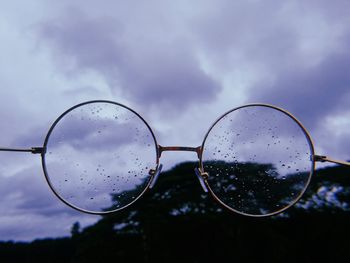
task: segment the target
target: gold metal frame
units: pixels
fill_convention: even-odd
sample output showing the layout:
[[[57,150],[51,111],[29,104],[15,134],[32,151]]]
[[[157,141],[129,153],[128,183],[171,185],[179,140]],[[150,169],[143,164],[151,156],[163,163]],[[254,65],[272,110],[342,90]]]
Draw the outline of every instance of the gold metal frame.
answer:
[[[286,110],[270,104],[258,103],[248,104],[229,110],[218,118],[210,127],[205,136],[201,145],[197,147],[177,146],[162,146],[158,144],[155,136],[150,126],[137,112],[126,106],[116,102],[105,100],[94,100],[78,104],[70,108],[60,115],[51,126],[45,138],[43,147],[33,147],[28,149],[10,148],[6,148],[0,147],[0,151],[15,152],[27,152],[41,155],[43,171],[47,182],[50,188],[57,197],[64,203],[70,207],[81,212],[92,214],[102,215],[112,213],[128,207],[135,202],[149,189],[153,187],[161,170],[162,166],[160,163],[160,159],[163,152],[168,151],[188,151],[195,152],[197,155],[199,163],[199,168],[196,169],[196,173],[204,191],[209,193],[219,204],[230,211],[243,215],[253,217],[264,217],[274,215],[282,212],[295,204],[305,192],[315,170],[316,162],[329,162],[342,165],[350,166],[350,162],[335,160],[326,156],[320,155],[316,155],[314,151],[314,144],[312,138],[307,130],[296,117]],[[123,207],[110,211],[101,212],[91,211],[79,208],[68,202],[62,197],[58,193],[53,186],[49,178],[46,166],[45,157],[47,145],[51,134],[58,122],[69,112],[79,107],[91,103],[110,103],[124,108],[132,112],[140,118],[148,128],[152,135],[156,148],[156,167],[149,170],[149,180],[144,190],[133,200],[128,204]],[[311,168],[307,183],[304,189],[292,203],[285,207],[275,212],[262,215],[256,215],[244,213],[236,210],[230,207],[220,200],[215,194],[208,181],[209,174],[204,171],[203,162],[203,153],[206,140],[212,129],[222,118],[236,110],[254,106],[266,107],[274,109],[283,113],[295,121],[302,130],[309,144],[311,153]]]
[[[304,134],[307,140],[310,147],[311,156],[312,156],[310,173],[308,179],[307,183],[306,183],[304,188],[294,201],[287,206],[280,209],[274,212],[266,214],[260,215],[250,214],[239,211],[234,209],[227,205],[218,198],[210,186],[208,180],[207,181],[208,174],[204,173],[204,177],[203,179],[209,192],[217,202],[227,209],[231,211],[245,216],[256,217],[265,217],[275,215],[280,213],[284,211],[292,206],[299,201],[305,192],[311,180],[313,173],[314,175],[316,165],[315,164],[316,159],[314,158],[315,154],[313,141],[308,131],[307,130],[296,117],[289,112],[279,107],[269,104],[255,103],[247,104],[230,110],[219,117],[211,126],[206,134],[201,147],[204,149],[205,143],[208,136],[213,127],[223,118],[227,115],[235,111],[243,108],[252,107],[262,107],[271,108],[280,112],[281,112],[293,120],[300,127]],[[204,172],[204,169],[202,159],[202,154],[200,157],[200,169]]]
[[[94,101],[89,101],[78,104],[70,108],[60,115],[54,122],[51,126],[48,132],[44,141],[43,149],[46,149],[41,153],[42,163],[42,168],[47,182],[50,188],[57,197],[64,203],[74,209],[84,213],[101,215],[108,214],[119,211],[131,205],[139,199],[147,190],[150,186],[154,177],[156,174],[150,172],[147,184],[144,190],[128,204],[120,208],[108,211],[101,211],[97,212],[84,209],[78,207],[72,204],[66,200],[60,195],[51,182],[49,175],[47,171],[45,155],[48,143],[52,132],[61,119],[67,114],[73,110],[77,108],[88,104],[97,103],[106,103],[115,105],[126,109],[130,111],[134,114],[141,119],[141,120],[147,127],[151,134],[155,144],[156,148],[156,170],[160,169],[159,168],[158,148],[156,138],[151,128],[145,120],[136,112],[132,109],[122,104],[116,102],[104,100],[96,100]]]

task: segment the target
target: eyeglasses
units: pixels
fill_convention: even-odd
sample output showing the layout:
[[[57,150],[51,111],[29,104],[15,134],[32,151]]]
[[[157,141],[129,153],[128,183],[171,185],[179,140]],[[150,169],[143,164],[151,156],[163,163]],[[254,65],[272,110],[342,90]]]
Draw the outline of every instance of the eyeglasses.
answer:
[[[199,163],[195,173],[204,191],[208,193],[221,205],[231,211],[244,215],[258,217],[275,215],[294,205],[301,197],[305,191],[315,170],[315,162],[329,162],[350,166],[350,163],[331,159],[326,156],[316,155],[312,139],[303,125],[291,114],[285,110],[269,104],[250,104],[235,108],[220,116],[209,129],[199,147],[160,146],[150,126],[138,113],[128,107],[116,102],[101,100],[95,100],[82,103],[72,107],[59,116],[49,129],[42,147],[33,147],[29,149],[0,148],[1,151],[28,152],[41,155],[43,171],[47,182],[52,191],[62,202],[75,209],[82,212],[102,215],[118,211],[131,205],[149,189],[153,188],[162,169],[160,159],[163,152],[170,151],[191,151],[197,154]]]

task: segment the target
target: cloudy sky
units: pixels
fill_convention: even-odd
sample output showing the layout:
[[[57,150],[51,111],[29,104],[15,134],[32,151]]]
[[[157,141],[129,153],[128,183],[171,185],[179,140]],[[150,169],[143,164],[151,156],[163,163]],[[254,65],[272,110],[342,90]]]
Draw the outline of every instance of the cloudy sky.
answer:
[[[0,92],[1,146],[24,147],[41,146],[50,125],[63,111],[79,102],[96,99],[107,99],[126,104],[144,116],[154,130],[160,145],[199,146],[209,126],[221,113],[245,103],[260,102],[275,104],[293,113],[309,130],[316,144],[317,153],[326,154],[339,159],[350,159],[350,2],[346,0],[274,1],[247,0],[139,1],[92,1],[88,0],[26,1],[3,1],[0,10]],[[67,235],[72,224],[78,220],[83,226],[95,222],[99,217],[80,214],[62,204],[49,190],[41,170],[40,157],[32,154],[0,153],[0,240],[29,240],[39,237],[51,237]],[[191,153],[178,154],[168,153],[161,158],[167,169],[181,161],[196,160],[196,156]]]

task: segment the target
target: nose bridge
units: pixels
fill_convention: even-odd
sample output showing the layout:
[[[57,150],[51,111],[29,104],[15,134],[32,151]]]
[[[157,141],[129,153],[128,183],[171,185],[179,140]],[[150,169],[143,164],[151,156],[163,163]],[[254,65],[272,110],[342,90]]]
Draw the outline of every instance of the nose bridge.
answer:
[[[162,152],[167,151],[189,151],[196,152],[197,154],[199,160],[201,155],[202,150],[201,146],[196,147],[178,146],[166,146],[164,147],[160,145],[158,145],[158,158],[160,158],[162,153]]]

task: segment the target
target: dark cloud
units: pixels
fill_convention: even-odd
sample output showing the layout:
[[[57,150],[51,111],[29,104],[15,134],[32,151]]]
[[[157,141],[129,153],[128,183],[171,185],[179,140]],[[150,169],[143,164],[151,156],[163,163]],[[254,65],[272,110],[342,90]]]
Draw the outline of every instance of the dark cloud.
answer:
[[[59,122],[55,127],[50,136],[48,147],[48,149],[63,146],[59,144],[71,146],[79,150],[87,150],[87,151],[104,149],[108,151],[124,145],[132,143],[136,136],[135,133],[135,127],[138,128],[137,125],[133,125],[135,122],[121,124],[111,120],[98,119],[86,120],[85,119],[81,120],[79,116],[71,115],[70,117],[66,117]],[[143,128],[141,124],[139,128]],[[88,116],[82,115],[87,118]]]
[[[209,11],[194,19],[192,26],[198,44],[209,59],[213,63],[223,71],[228,74],[238,69],[244,69],[254,73],[256,69],[268,65],[270,68],[285,65],[280,61],[286,61],[295,55],[295,50],[297,42],[297,29],[291,25],[293,20],[289,19],[288,5],[284,2],[268,1],[218,1]]]
[[[50,236],[68,236],[70,233],[70,229],[74,222],[78,221],[84,226],[93,223],[100,217],[83,214],[68,207],[59,200],[51,191],[44,178],[43,172],[41,170],[40,162],[37,162],[37,166],[29,166],[20,170],[17,168],[18,172],[13,172],[10,168],[6,174],[14,174],[10,176],[4,176],[5,170],[0,173],[0,192],[1,194],[0,205],[2,213],[0,219],[0,226],[1,240],[8,240],[12,239],[19,240],[31,240],[34,238],[44,238]]]
[[[61,202],[51,191],[49,187],[45,182],[44,175],[39,164],[37,168],[32,167],[30,168],[24,169],[12,176],[0,176],[0,191],[2,196],[1,205],[2,209],[14,212],[15,211],[20,211],[23,213],[34,212],[46,216],[63,213],[74,213],[75,211],[68,208],[64,205]]]
[[[144,35],[145,33],[139,28],[139,40],[131,37],[130,28],[114,19],[106,17],[90,18],[81,11],[71,9],[59,19],[43,22],[40,27],[40,37],[44,43],[48,44],[53,51],[60,66],[68,75],[83,73],[90,70],[97,72],[103,76],[112,90],[121,90],[125,96],[144,107],[161,105],[168,110],[161,113],[166,115],[170,111],[180,112],[193,103],[212,101],[220,90],[220,85],[202,69],[193,49],[186,39],[181,37],[175,40],[165,41],[165,44]]]
[[[146,136],[152,137],[151,133],[144,122],[136,115],[132,112],[122,107],[108,103],[90,103],[79,107],[68,113],[62,118],[56,124],[49,137],[48,149],[63,146],[60,144],[66,144],[78,150],[88,151],[93,150],[115,150],[119,147],[132,144],[137,140],[139,144],[145,141]],[[35,127],[21,135],[15,138],[11,144],[14,147],[19,146],[28,148],[43,145],[47,133],[53,121],[44,128],[40,127]]]
[[[350,162],[350,144],[349,140],[350,136],[350,133],[348,133],[343,135],[337,136],[332,135],[334,134],[330,134],[330,136],[325,136],[321,137],[321,143],[326,146],[327,152],[323,152],[323,154],[329,155],[330,158],[347,161]]]
[[[350,107],[349,102],[343,99],[350,95],[350,53],[343,53],[331,55],[319,64],[315,66],[308,68],[302,65],[298,68],[287,71],[280,72],[280,74],[272,84],[259,83],[251,93],[250,97],[260,101],[276,104],[290,111],[303,121],[308,127],[312,127],[327,116],[332,114],[340,109],[344,110]]]
[[[108,1],[103,4],[92,1],[78,0],[74,2],[77,8],[70,8],[72,1],[64,0],[41,5],[29,16],[26,7],[26,16],[2,6],[3,18],[9,13],[14,17],[4,23],[3,38],[7,40],[2,54],[21,59],[14,59],[10,68],[5,58],[0,76],[0,94],[3,102],[0,106],[0,117],[3,121],[0,140],[4,146],[22,147],[41,146],[50,125],[56,116],[53,112],[60,113],[80,99],[90,99],[103,94],[121,96],[122,101],[148,114],[158,110],[163,117],[174,116],[189,108],[192,103],[215,102],[212,108],[198,105],[205,114],[203,123],[218,109],[225,108],[227,104],[259,101],[276,104],[292,112],[309,128],[314,128],[323,149],[332,153],[349,157],[348,131],[339,131],[331,141],[333,127],[323,133],[320,128],[324,118],[345,116],[345,111],[349,109],[349,38],[344,32],[349,31],[349,14],[350,2],[346,0],[333,1],[323,0],[301,1],[232,1],[228,0],[195,2],[187,1],[154,1],[142,3],[138,1]],[[3,153],[1,157],[1,173],[17,174],[11,177],[0,177],[1,210],[5,211],[0,218],[0,231],[2,239],[9,237],[18,239],[61,234],[63,230],[68,234],[72,223],[87,216],[82,217],[56,199],[46,184],[40,166],[40,157],[25,154]],[[159,125],[156,114],[149,118],[152,126],[158,127],[157,136],[162,132],[167,141],[191,138],[191,132],[198,130],[203,124],[193,126],[194,118],[189,117],[163,119]],[[127,142],[126,134],[121,133],[116,136],[104,136],[105,140],[97,141],[91,147],[105,147],[113,139],[112,148],[116,142]],[[52,69],[51,59],[41,50],[21,52],[22,45],[29,49],[34,45],[33,41],[39,40],[39,48],[46,48],[52,55],[56,69]],[[89,135],[82,124],[79,131],[68,136],[71,144],[78,139],[88,139]],[[35,29],[39,33],[33,40],[30,34],[22,35],[25,31],[38,21],[42,21]],[[25,169],[30,159],[37,158],[38,170]],[[346,130],[347,124],[341,124],[339,130]],[[173,132],[179,127],[187,133]],[[110,89],[101,93],[106,83]],[[203,116],[195,114],[197,107],[192,107],[194,116]],[[31,110],[34,105],[43,109]],[[223,91],[218,82],[225,84]],[[65,74],[64,80],[57,72]],[[168,119],[172,125],[166,125]],[[43,82],[37,80],[48,79]]]
[[[220,1],[210,11],[195,19],[194,26],[198,42],[211,61],[224,72],[231,72],[237,69],[244,69],[252,78],[254,85],[247,85],[245,89],[246,101],[251,102],[262,102],[276,104],[292,112],[310,127],[314,126],[327,115],[338,113],[349,107],[348,99],[350,95],[350,54],[348,50],[349,42],[347,35],[350,29],[345,26],[349,19],[343,14],[349,7],[349,1],[338,1],[336,5],[327,1],[290,1],[277,3],[273,1],[253,1],[243,3],[234,1]]]
[[[161,104],[165,108],[169,108],[166,106],[176,107],[177,111],[184,109],[191,103],[206,102],[211,101],[215,98],[216,94],[220,89],[219,85],[201,69],[199,63],[195,58],[192,52],[184,47],[171,46],[161,47],[146,54],[133,63],[131,71],[128,67],[121,70],[124,72],[124,84],[134,88],[129,88],[126,92],[132,95],[139,103],[147,105],[148,103],[157,104]]]

